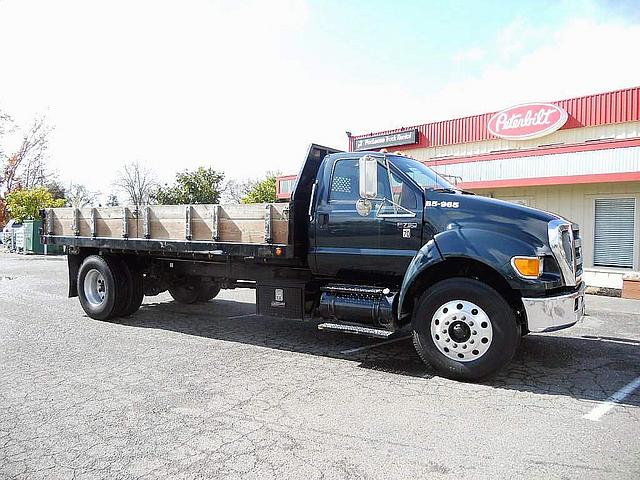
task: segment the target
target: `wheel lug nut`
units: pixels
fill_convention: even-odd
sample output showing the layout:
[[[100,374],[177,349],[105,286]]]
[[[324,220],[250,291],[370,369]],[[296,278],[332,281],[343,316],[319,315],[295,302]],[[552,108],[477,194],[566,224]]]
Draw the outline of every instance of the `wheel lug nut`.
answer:
[[[452,346],[454,347],[452,348],[457,348],[457,344],[454,343]]]
[[[473,330],[472,333],[474,335],[478,334],[477,333],[477,331]]]
[[[473,344],[474,342],[473,338],[472,340],[471,338],[469,341],[470,344]]]
[[[455,321],[457,318],[456,316],[453,316],[452,319],[453,320]]]
[[[444,329],[443,328],[442,333],[446,333],[447,331],[448,330]]]
[[[449,325],[449,321],[445,321],[445,325]]]
[[[469,326],[473,326],[474,325],[473,321],[471,321],[467,324],[469,324]]]
[[[462,349],[466,349],[467,347],[467,346],[465,343],[463,346],[462,344]]]
[[[446,338],[445,340],[446,342],[450,342],[450,338]]]
[[[462,321],[466,320],[466,316],[462,316],[461,319]]]

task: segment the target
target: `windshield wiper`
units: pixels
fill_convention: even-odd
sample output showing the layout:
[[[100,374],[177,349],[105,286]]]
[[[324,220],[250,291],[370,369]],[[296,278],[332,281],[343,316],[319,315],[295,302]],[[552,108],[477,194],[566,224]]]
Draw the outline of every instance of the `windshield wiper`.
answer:
[[[442,187],[427,187],[427,190],[430,191],[448,193],[456,193],[460,191],[452,188]]]
[[[426,190],[430,191],[446,193],[457,193],[467,195],[475,195],[475,193],[468,191],[464,190],[445,187],[427,187]]]

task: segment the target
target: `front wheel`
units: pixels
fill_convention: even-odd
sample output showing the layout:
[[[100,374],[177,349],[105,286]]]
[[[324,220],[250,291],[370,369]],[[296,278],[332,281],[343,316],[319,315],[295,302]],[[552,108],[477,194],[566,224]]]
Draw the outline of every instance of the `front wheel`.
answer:
[[[431,365],[443,376],[456,380],[473,381],[482,379],[495,373],[508,364],[515,354],[521,335],[520,328],[512,308],[498,292],[487,285],[476,280],[463,278],[454,278],[439,282],[430,288],[421,296],[413,316],[413,340],[417,352],[424,362]]]

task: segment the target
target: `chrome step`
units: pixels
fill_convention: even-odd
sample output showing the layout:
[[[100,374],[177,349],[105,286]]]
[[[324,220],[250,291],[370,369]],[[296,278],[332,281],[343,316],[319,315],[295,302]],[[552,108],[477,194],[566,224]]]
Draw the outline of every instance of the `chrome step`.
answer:
[[[326,323],[318,324],[318,329],[324,331],[332,331],[366,336],[373,338],[388,338],[395,332],[392,332],[387,330],[348,324]]]

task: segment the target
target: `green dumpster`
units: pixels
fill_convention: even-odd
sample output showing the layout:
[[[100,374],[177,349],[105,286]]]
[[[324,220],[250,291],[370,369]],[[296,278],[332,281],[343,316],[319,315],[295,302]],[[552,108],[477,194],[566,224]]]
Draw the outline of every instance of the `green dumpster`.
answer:
[[[24,252],[30,254],[44,254],[44,246],[41,242],[40,237],[40,229],[42,225],[42,220],[26,220],[23,222],[24,230]]]
[[[24,234],[24,253],[29,254],[45,254],[45,246],[41,242],[40,232],[42,224],[42,220],[26,220],[23,222]],[[46,245],[46,255],[57,255],[63,253],[62,247],[58,245]]]

